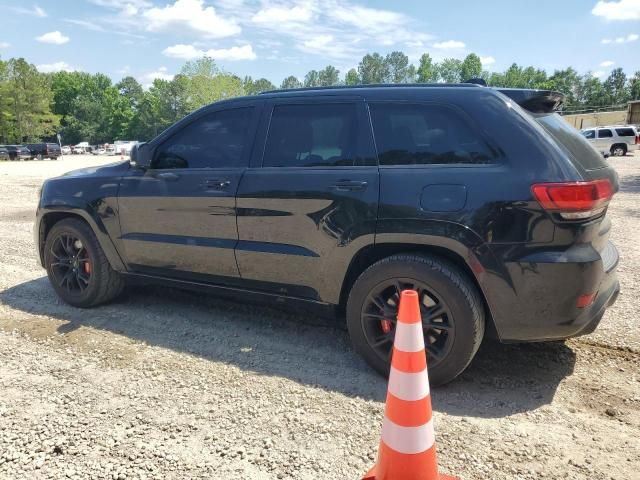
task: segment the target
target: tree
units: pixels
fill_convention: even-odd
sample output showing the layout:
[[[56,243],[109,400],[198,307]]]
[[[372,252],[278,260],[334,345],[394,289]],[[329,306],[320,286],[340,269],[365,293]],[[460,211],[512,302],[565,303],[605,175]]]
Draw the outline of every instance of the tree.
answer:
[[[398,50],[390,53],[385,57],[385,61],[388,71],[388,80],[392,83],[409,83],[414,81],[415,71],[410,68],[408,56]]]
[[[446,83],[458,83],[463,79],[461,78],[462,72],[462,62],[458,59],[451,58],[447,58],[440,63],[436,65],[436,70],[438,74],[439,79]]]
[[[35,66],[27,62],[22,58],[12,59],[7,62],[2,62],[0,77],[2,84],[0,91],[0,136],[8,142],[15,143],[20,143],[28,141],[39,141],[54,134],[59,124],[59,117],[52,113],[50,106],[53,101],[49,77],[37,71]]]
[[[580,77],[576,71],[572,67],[562,70],[556,70],[552,76],[548,80],[545,84],[545,87],[565,94],[565,105],[570,106],[576,105],[576,98],[580,81]]]
[[[640,71],[636,71],[634,75],[629,82],[630,96],[630,100],[640,100]]]
[[[418,67],[417,72],[417,81],[420,83],[425,83],[436,82],[438,79],[437,71],[429,54],[427,52],[421,56]]]
[[[181,74],[186,80],[186,86],[187,108],[191,111],[216,101],[243,95],[244,91],[242,81],[239,77],[224,72],[219,69],[212,58],[204,56],[200,59],[187,62],[181,70]]]
[[[136,108],[142,98],[144,91],[140,83],[133,77],[127,76],[115,85],[120,95],[127,99],[128,103],[132,108]]]
[[[318,86],[328,86],[337,85],[339,82],[339,70],[330,65],[323,69],[318,72]]]
[[[320,85],[320,83],[319,72],[315,70],[311,70],[305,75],[304,82],[304,87],[316,87]]]
[[[280,88],[283,89],[301,88],[303,85],[297,77],[293,76],[287,76],[283,81]]]
[[[275,85],[274,85],[268,80],[264,78],[253,80],[251,76],[246,76],[243,81],[243,85],[244,91],[246,95],[254,95],[262,92],[276,89]]]
[[[630,95],[630,92],[626,89],[627,83],[627,78],[622,68],[615,68],[603,84],[605,94],[607,97],[610,104],[620,105],[627,102]]]
[[[463,62],[461,66],[461,80],[466,81],[473,78],[477,78],[481,76],[482,70],[482,64],[480,58],[476,54],[472,53],[467,55]]]
[[[385,83],[388,82],[389,76],[389,68],[387,63],[384,58],[379,53],[374,53],[365,55],[358,66],[358,73],[362,83],[367,84]]]
[[[361,83],[360,80],[357,70],[353,68],[346,73],[344,83],[349,86],[357,85]]]

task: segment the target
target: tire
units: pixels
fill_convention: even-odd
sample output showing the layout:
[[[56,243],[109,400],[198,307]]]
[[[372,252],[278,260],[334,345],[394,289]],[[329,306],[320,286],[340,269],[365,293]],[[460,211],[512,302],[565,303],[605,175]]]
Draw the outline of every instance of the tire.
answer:
[[[365,312],[369,304],[369,295],[389,282],[416,282],[425,286],[430,298],[438,298],[440,303],[448,307],[446,322],[453,327],[446,334],[442,357],[437,361],[433,361],[435,356],[428,353],[430,383],[435,386],[449,382],[463,372],[475,355],[483,339],[485,328],[484,307],[482,299],[477,289],[464,272],[450,262],[437,256],[408,254],[397,254],[379,261],[364,271],[355,282],[349,294],[346,311],[348,329],[354,348],[366,361],[371,367],[384,376],[388,376],[390,365],[389,357],[385,358],[373,347],[368,339],[372,336],[367,332],[370,320]],[[425,334],[425,344],[429,353],[429,340]]]
[[[124,287],[124,281],[120,275],[112,269],[94,233],[87,223],[79,219],[67,218],[56,223],[51,229],[45,241],[44,261],[48,276],[52,286],[61,299],[72,306],[83,308],[90,308],[111,301],[121,294]],[[82,283],[85,288],[81,291],[71,291],[68,284],[60,285],[61,279],[70,267],[59,267],[60,261],[61,244],[64,238],[74,238],[80,241],[84,250],[82,256],[89,261],[78,265],[78,270],[86,268],[87,271],[82,272],[84,276],[88,276],[88,281]],[[76,280],[74,285],[80,285],[80,281]],[[85,267],[84,263],[89,263],[89,267]]]
[[[36,160],[43,160],[43,156],[42,154],[38,154],[36,158],[38,159]]]
[[[623,144],[617,144],[612,146],[610,151],[613,156],[619,156],[617,157],[625,156],[627,152],[627,146]]]

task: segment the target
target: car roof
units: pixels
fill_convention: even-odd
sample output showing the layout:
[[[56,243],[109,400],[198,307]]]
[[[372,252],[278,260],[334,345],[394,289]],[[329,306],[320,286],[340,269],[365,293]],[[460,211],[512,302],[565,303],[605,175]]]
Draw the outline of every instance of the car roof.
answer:
[[[468,88],[472,89],[477,88],[483,88],[480,85],[468,83],[444,84],[435,84],[426,83],[422,84],[368,84],[348,86],[305,87],[299,88],[269,90],[256,95],[261,98],[270,97],[275,98],[297,96],[312,96],[313,94],[322,95],[352,95],[355,93],[364,95],[390,91],[391,90],[401,89],[409,92],[414,91],[424,91],[423,88],[435,89]]]

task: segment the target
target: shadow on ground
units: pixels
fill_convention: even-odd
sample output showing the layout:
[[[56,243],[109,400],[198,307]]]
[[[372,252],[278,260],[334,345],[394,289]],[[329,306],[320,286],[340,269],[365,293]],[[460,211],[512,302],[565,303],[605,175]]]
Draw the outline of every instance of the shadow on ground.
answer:
[[[640,175],[626,175],[620,182],[620,191],[630,193],[640,193]]]
[[[248,305],[169,288],[137,287],[116,303],[89,310],[77,309],[60,302],[49,285],[46,276],[14,286],[0,293],[0,302],[12,308],[33,314],[56,318],[65,322],[57,327],[57,332],[66,335],[78,335],[77,330],[85,327],[107,331],[147,344],[194,355],[213,362],[221,362],[263,375],[273,375],[347,395],[384,402],[387,382],[371,371],[351,349],[343,322],[289,312],[262,306]],[[500,417],[531,410],[551,402],[559,383],[574,370],[575,353],[563,343],[508,345],[485,342],[467,371],[451,384],[434,390],[434,405],[437,410],[456,415]],[[27,330],[22,317],[18,322],[1,319],[11,327]]]

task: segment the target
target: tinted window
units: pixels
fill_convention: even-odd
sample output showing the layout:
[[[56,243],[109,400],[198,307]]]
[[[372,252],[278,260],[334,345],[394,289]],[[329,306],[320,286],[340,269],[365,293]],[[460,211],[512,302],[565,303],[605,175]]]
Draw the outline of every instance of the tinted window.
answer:
[[[164,142],[156,152],[152,167],[158,169],[177,168],[214,168],[243,166],[243,154],[247,141],[252,108],[239,108],[209,113],[187,125]]]
[[[536,120],[550,135],[553,139],[568,155],[573,164],[581,167],[587,170],[602,168],[607,166],[602,155],[580,134],[580,132],[570,125],[557,113],[549,114],[532,115]]]
[[[274,106],[265,149],[263,166],[270,167],[354,166],[357,121],[356,104],[317,104],[315,105],[284,105]]]
[[[612,131],[608,129],[603,129],[598,131],[598,138],[608,138],[613,136]]]
[[[582,133],[582,134],[585,138],[590,139],[594,139],[595,137],[595,131],[593,130],[588,130],[583,132]]]
[[[446,107],[434,105],[400,104],[381,103],[370,105],[376,144],[381,165],[460,164],[486,164],[494,162],[497,156],[481,137],[458,112]]]
[[[635,137],[636,135],[635,131],[631,128],[616,128],[616,133],[620,136],[631,137]]]

